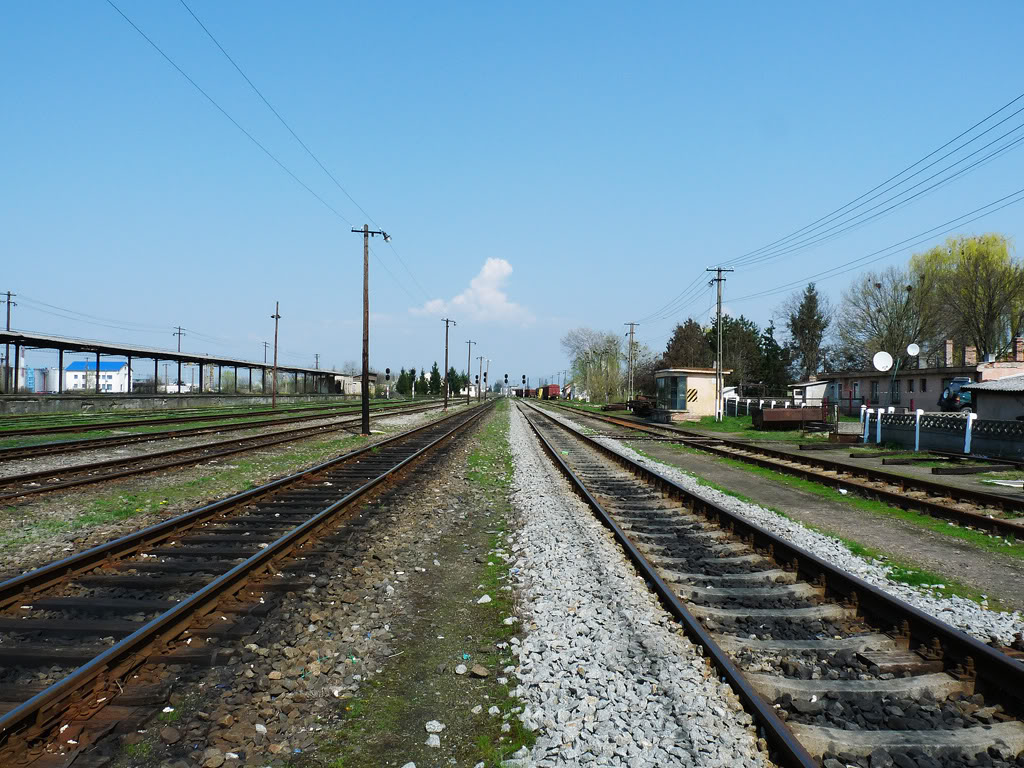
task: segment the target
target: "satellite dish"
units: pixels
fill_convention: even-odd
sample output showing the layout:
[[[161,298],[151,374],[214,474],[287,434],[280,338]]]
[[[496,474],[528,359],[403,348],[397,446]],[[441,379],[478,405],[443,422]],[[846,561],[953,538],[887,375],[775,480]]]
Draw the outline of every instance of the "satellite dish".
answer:
[[[873,356],[873,365],[876,370],[884,372],[889,370],[893,364],[893,358],[888,352],[880,351]]]
[[[911,356],[915,356],[919,355],[920,351],[920,346],[915,343],[910,343],[907,347],[907,353]]]

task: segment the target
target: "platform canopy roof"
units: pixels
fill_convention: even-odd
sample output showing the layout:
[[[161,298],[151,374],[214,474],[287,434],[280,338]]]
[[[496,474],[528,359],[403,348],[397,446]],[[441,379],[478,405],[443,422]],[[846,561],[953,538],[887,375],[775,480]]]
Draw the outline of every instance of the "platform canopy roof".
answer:
[[[272,364],[261,362],[158,348],[114,343],[101,341],[13,330],[0,332],[0,344],[17,344],[25,348],[49,349],[138,358],[208,365],[212,364],[224,367],[255,368],[271,368]],[[278,371],[299,373],[332,375],[337,372],[320,369],[279,364]]]

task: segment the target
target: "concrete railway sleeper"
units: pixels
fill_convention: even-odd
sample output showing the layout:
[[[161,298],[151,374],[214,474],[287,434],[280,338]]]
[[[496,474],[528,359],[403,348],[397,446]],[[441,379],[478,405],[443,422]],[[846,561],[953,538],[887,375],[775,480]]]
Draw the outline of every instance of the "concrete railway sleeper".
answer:
[[[350,430],[360,424],[360,417],[356,416],[325,424],[282,431],[269,434],[223,440],[192,446],[165,450],[146,454],[8,476],[0,478],[0,502],[8,501],[83,485],[103,482],[124,477],[161,471],[203,462],[222,457],[282,444],[341,430]],[[413,413],[442,407],[434,402],[426,405],[390,410],[377,416]]]
[[[694,495],[666,477],[623,456],[531,405],[524,412],[546,451],[605,525],[610,528],[638,570],[756,717],[778,765],[856,764],[923,768],[977,765],[1019,765],[1024,753],[1024,665],[735,514]]]
[[[490,404],[462,411],[295,474],[217,502],[0,583],[0,764],[7,766],[44,766],[64,760],[108,731],[136,705],[161,700],[161,664],[217,664],[220,641],[251,634],[254,623],[273,608],[275,595],[320,587],[316,563],[333,548],[343,545],[345,532],[367,521],[351,512],[354,503],[364,501],[437,452],[488,411]]]
[[[859,467],[815,456],[797,454],[741,441],[722,439],[670,427],[649,425],[562,406],[576,418],[607,423],[663,438],[719,456],[739,461],[873,498],[902,509],[911,509],[959,524],[1009,537],[1024,537],[1024,501],[1003,495],[962,488],[927,480],[864,467]],[[609,436],[628,440],[636,438],[620,432]]]

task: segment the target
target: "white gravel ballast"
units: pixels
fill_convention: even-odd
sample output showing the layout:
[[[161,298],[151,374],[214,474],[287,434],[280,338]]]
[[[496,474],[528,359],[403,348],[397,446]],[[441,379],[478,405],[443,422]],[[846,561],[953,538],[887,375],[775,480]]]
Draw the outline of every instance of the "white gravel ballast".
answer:
[[[523,417],[513,408],[510,438],[515,464],[513,503],[523,523],[512,544],[518,557],[514,571],[526,611],[516,694],[525,705],[520,719],[539,734],[530,760],[538,766],[588,765],[613,766],[771,766],[764,753],[759,751],[753,722],[727,684],[723,684],[640,577],[612,537],[544,456]]]

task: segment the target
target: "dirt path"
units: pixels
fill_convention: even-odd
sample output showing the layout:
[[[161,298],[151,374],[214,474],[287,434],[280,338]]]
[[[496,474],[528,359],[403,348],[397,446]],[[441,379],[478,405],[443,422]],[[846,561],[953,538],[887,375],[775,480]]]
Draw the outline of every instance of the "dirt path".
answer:
[[[948,538],[906,522],[882,517],[848,504],[830,501],[739,468],[726,465],[712,457],[680,452],[653,442],[645,442],[638,447],[658,460],[696,474],[746,497],[763,506],[780,509],[793,518],[876,550],[890,557],[954,579],[1000,601],[1005,608],[1024,609],[1024,592],[1019,588],[1024,579],[1024,565],[1021,561],[980,550],[965,542]]]

